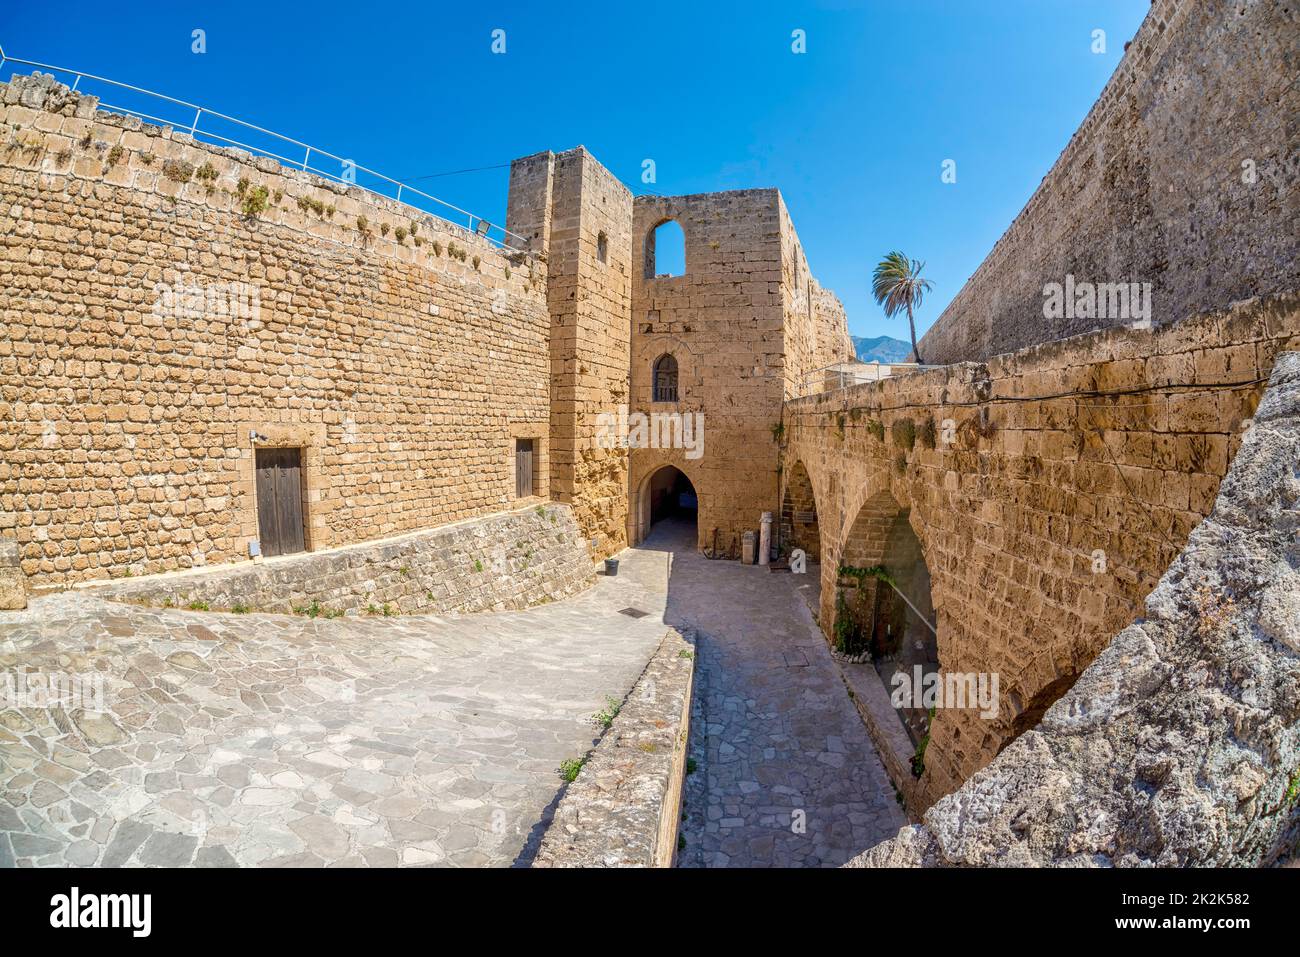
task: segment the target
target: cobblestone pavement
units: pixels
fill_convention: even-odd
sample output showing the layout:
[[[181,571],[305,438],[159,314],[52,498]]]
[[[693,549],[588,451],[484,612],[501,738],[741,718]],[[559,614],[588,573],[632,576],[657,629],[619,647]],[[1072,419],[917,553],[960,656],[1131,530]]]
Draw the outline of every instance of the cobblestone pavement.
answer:
[[[679,866],[838,866],[881,840],[893,836],[906,822],[892,786],[791,574],[731,562],[709,561],[682,543],[694,531],[661,523],[646,544],[676,551],[669,588],[667,623],[697,631],[697,664],[690,753],[697,767],[686,779],[685,849],[679,854]]]
[[[588,751],[597,732],[589,719],[611,695],[623,698],[662,639],[666,557],[661,551],[625,553],[618,579],[604,579],[575,599],[522,611],[467,616],[323,619],[151,609],[111,603],[82,593],[35,598],[26,612],[0,613],[0,678],[25,672],[102,675],[108,712],[35,708],[0,710],[0,865],[507,865],[529,857],[561,785],[557,766]],[[640,620],[618,613],[631,605],[651,613]]]

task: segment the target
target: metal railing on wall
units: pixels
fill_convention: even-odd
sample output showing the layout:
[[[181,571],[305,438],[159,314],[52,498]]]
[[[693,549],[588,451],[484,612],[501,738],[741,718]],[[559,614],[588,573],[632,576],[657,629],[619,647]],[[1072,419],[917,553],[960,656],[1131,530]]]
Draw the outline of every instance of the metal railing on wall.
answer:
[[[801,379],[798,397],[835,391],[900,375],[928,370],[941,367],[934,365],[923,365],[915,363],[860,363],[842,362],[820,368],[808,373]]]
[[[99,97],[98,109],[166,126],[210,145],[231,147],[276,160],[288,168],[307,172],[351,188],[356,188],[465,229],[503,248],[526,249],[528,241],[504,227],[401,181],[326,150],[215,110],[139,87],[70,68],[9,56],[0,46],[0,81],[17,75],[14,65],[49,71],[58,80],[62,74],[71,77],[70,89],[78,93]],[[111,88],[115,98],[143,97],[147,103],[167,105],[143,107],[110,103],[92,87],[99,83]],[[237,138],[215,131],[218,124],[231,124],[227,132],[240,131]],[[338,162],[338,172],[320,167],[322,159]],[[357,182],[355,176],[373,177],[375,186]],[[245,140],[266,137],[268,145],[258,145]],[[153,114],[154,109],[178,114],[171,117]],[[421,202],[436,208],[426,208]]]

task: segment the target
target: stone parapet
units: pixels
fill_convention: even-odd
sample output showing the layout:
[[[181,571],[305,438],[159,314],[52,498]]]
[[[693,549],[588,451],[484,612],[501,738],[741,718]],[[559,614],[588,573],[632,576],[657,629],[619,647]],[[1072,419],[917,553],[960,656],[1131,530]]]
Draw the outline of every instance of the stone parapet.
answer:
[[[675,860],[684,781],[694,667],[694,643],[676,631],[670,630],[597,746],[562,797],[532,866],[537,867],[671,867]]]

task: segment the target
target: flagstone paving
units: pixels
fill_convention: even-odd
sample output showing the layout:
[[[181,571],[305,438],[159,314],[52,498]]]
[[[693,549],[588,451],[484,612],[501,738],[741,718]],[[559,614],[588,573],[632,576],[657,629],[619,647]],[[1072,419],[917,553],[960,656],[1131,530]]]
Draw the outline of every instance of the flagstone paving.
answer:
[[[103,678],[106,712],[43,707],[0,710],[0,866],[378,866],[409,865],[506,866],[529,861],[560,792],[559,763],[587,752],[596,737],[592,714],[631,689],[669,624],[696,631],[698,659],[691,748],[698,768],[687,779],[684,866],[836,865],[847,860],[905,824],[890,785],[790,574],[704,558],[694,551],[693,528],[665,522],[640,547],[623,553],[619,572],[575,598],[522,611],[451,617],[419,616],[324,619],[152,609],[108,602],[83,592],[35,598],[26,612],[0,613],[0,677],[22,673],[94,674]],[[650,612],[641,619],[619,613],[630,607]]]
[[[696,770],[688,775],[679,867],[837,866],[889,836],[907,823],[886,773],[799,590],[808,583],[789,573],[772,573],[765,567],[710,561],[688,548],[676,551],[669,591],[667,623],[696,630],[697,658],[690,752]]]
[[[560,787],[559,763],[589,751],[597,732],[590,719],[610,695],[623,698],[660,642],[667,560],[661,552],[625,555],[619,578],[603,579],[577,598],[527,610],[451,618],[430,616],[323,619],[151,609],[109,602],[81,593],[35,598],[24,613],[0,613],[0,672],[93,673],[104,678],[106,714],[51,708],[0,709],[0,865],[262,865],[507,865],[529,858]],[[639,620],[618,613],[629,606],[651,612]]]

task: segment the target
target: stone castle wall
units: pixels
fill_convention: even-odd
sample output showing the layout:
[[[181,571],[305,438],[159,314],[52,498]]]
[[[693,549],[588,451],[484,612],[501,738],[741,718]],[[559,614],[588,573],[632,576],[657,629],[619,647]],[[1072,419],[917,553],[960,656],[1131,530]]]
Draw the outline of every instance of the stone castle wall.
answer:
[[[793,393],[806,373],[852,354],[843,308],[833,295],[814,280],[779,191],[764,189],[673,197],[637,197],[633,222],[631,400],[633,411],[704,414],[704,454],[693,461],[678,449],[636,449],[631,452],[630,535],[635,542],[647,531],[646,482],[665,463],[678,467],[689,477],[699,496],[698,543],[712,555],[739,558],[742,532],[758,529],[761,511],[777,508],[777,435],[784,399]],[[679,223],[685,237],[685,272],[679,276],[648,275],[648,241],[657,226],[668,219]],[[653,365],[666,352],[678,360],[678,402],[653,402]]]
[[[257,532],[251,432],[304,450],[308,548],[315,549],[451,522],[516,506],[513,441],[531,435],[539,445],[537,500],[547,499],[551,361],[545,279],[530,256],[502,252],[465,231],[402,207],[245,154],[194,143],[186,135],[94,110],[94,103],[43,79],[18,78],[1,88],[0,265],[4,288],[0,330],[0,534],[18,541],[32,584],[73,582],[131,571],[138,574],[244,559]],[[264,187],[265,209],[251,209]]]
[[[919,344],[927,363],[975,360],[1103,327],[1130,323],[1131,317],[1044,319],[1044,285],[1066,281],[1151,283],[1153,322],[1168,322],[1226,307],[1236,301],[1300,289],[1300,236],[1295,227],[1300,169],[1294,125],[1300,102],[1294,83],[1300,9],[1268,0],[1156,0],[1103,93],[1027,205]]]
[[[507,228],[545,260],[549,315],[551,488],[554,499],[571,504],[581,528],[598,556],[609,556],[626,546],[627,450],[598,444],[598,417],[626,403],[629,347],[631,192],[582,147],[559,154],[548,151],[516,160],[512,165]]]
[[[301,449],[307,551],[381,538],[516,507],[516,441],[531,438],[535,452],[534,498],[567,503],[595,556],[612,555],[638,533],[637,492],[656,465],[673,460],[696,482],[704,506],[700,544],[738,556],[741,531],[757,526],[759,510],[776,507],[776,428],[784,398],[806,371],[850,351],[842,306],[812,279],[787,212],[775,189],[639,201],[583,148],[522,158],[512,165],[508,208],[509,250],[381,197],[95,108],[97,102],[41,76],[15,78],[2,93],[4,225],[0,449],[0,531],[20,544],[24,571],[38,587],[246,560],[258,536],[255,446]],[[680,349],[683,411],[708,411],[704,459],[686,462],[680,450],[640,450],[639,468],[624,448],[601,446],[599,417],[648,402],[650,362],[667,348]],[[645,235],[668,214],[687,227],[687,276],[644,279]]]
[[[837,595],[839,566],[889,565],[887,536],[894,520],[903,515],[920,540],[932,580],[940,668],[945,672],[999,673],[1002,707],[996,720],[982,720],[974,710],[939,710],[933,724],[920,780],[911,776],[911,753],[892,753],[887,734],[876,735],[886,764],[912,810],[922,810],[969,778],[1065,691],[1113,635],[1141,614],[1143,601],[1211,508],[1279,351],[1300,347],[1300,304],[1294,296],[1251,303],[1153,331],[1113,330],[1037,346],[978,364],[963,364],[802,399],[787,405],[783,476],[812,485],[821,560],[821,625],[828,638],[834,634]]]

